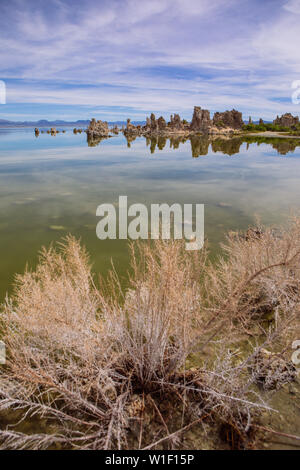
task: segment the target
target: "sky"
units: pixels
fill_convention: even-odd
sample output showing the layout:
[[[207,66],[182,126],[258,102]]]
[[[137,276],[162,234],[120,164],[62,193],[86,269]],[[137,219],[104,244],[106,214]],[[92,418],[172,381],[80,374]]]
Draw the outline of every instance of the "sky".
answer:
[[[74,0],[0,0],[0,78],[6,85],[6,104],[0,104],[0,119],[21,120],[54,119],[71,120],[97,118],[111,121],[124,119],[143,120],[151,112],[169,118],[170,114],[176,112],[190,120],[195,104],[212,112],[235,108],[243,112],[244,120],[249,118],[270,120],[286,111],[300,116],[300,89],[299,103],[291,98],[300,85],[300,0]],[[291,84],[299,80],[296,90]]]

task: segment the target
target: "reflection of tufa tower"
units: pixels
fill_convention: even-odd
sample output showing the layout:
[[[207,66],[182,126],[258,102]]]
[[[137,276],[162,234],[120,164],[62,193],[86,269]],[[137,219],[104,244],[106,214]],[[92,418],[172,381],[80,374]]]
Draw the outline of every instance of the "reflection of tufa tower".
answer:
[[[202,136],[192,135],[190,137],[191,148],[192,152],[192,156],[193,158],[197,158],[201,155],[206,156],[208,153],[210,141],[206,136]]]

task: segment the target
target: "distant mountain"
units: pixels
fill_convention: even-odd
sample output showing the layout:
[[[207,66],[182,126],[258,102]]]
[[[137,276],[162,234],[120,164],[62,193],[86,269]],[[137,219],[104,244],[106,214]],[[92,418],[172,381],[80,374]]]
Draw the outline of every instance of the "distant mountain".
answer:
[[[84,127],[88,127],[90,120],[79,120],[71,122],[60,120],[50,121],[46,120],[32,121],[12,121],[0,119],[0,127],[46,127],[48,128],[58,126],[65,126]],[[107,123],[110,125],[116,125],[120,126],[122,125],[126,125],[126,121],[111,121]],[[146,121],[133,121],[132,124],[137,125],[144,125]]]
[[[79,120],[72,122],[65,121],[61,120],[50,121],[46,120],[32,121],[12,121],[0,119],[0,127],[44,127],[67,126],[75,126],[79,127],[82,126],[86,126],[88,125],[90,121],[88,120]]]
[[[12,123],[11,122],[11,121],[0,119],[0,125],[4,125]]]
[[[108,124],[111,125],[117,125],[119,126],[126,125],[126,121],[113,121],[109,122],[108,120]],[[131,121],[131,124],[136,125],[134,126],[141,125],[145,125],[146,123],[146,121]]]

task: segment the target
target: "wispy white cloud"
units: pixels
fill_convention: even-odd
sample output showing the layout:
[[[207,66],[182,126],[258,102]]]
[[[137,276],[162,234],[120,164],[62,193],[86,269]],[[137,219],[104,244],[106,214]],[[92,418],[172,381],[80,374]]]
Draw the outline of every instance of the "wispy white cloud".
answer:
[[[215,110],[234,106],[255,117],[271,118],[277,112],[292,111],[297,114],[300,110],[289,101],[292,80],[300,79],[299,21],[300,1],[258,0],[161,0],[144,1],[136,0],[85,2],[67,0],[33,1],[13,0],[4,5],[0,19],[1,63],[0,78],[8,81],[8,103],[36,103],[83,106],[98,106],[107,115],[113,114],[116,119],[124,115],[123,107],[134,108],[136,117],[151,110],[162,113],[177,111],[187,115],[195,104]]]

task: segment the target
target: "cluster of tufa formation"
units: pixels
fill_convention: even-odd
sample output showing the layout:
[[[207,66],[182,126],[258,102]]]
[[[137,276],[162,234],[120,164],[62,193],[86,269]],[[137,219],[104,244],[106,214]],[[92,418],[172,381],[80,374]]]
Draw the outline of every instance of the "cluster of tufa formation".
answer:
[[[56,134],[61,133],[59,132],[66,133],[66,130],[61,130],[61,131],[56,129],[55,127],[51,127],[51,128],[45,131],[43,130],[40,131],[40,129],[36,127],[34,130],[35,136],[38,137],[39,137],[40,133],[43,134],[46,132],[47,134],[51,134],[52,136],[56,136]]]
[[[118,125],[115,124],[111,130],[113,134],[117,135],[119,134],[119,130]]]
[[[213,125],[217,127],[224,128],[231,128],[235,130],[238,130],[242,128],[244,124],[242,117],[242,113],[237,111],[238,110],[233,109],[232,111],[218,112],[215,113],[213,119]]]
[[[129,142],[139,136],[143,136],[147,138],[156,137],[171,137],[176,135],[187,138],[194,135],[200,135],[225,136],[230,137],[239,133],[243,129],[244,123],[241,112],[234,109],[221,112],[215,112],[212,119],[208,110],[195,105],[191,122],[189,123],[178,114],[171,115],[168,123],[162,115],[157,120],[154,113],[147,117],[145,125],[131,123],[131,119],[127,119],[126,128],[124,124],[120,130],[116,124],[110,129],[108,123],[100,120],[92,119],[86,131],[88,141],[91,145],[111,136],[120,132],[124,134]],[[272,123],[286,128],[295,129],[299,124],[299,116],[294,117],[290,112],[278,117]],[[52,128],[46,132],[54,136],[59,132],[56,128]],[[83,129],[73,129],[74,134],[83,132]],[[39,136],[39,129],[35,128],[35,136]],[[263,126],[264,122],[261,118],[258,123]],[[249,116],[249,124],[253,123],[252,118]]]
[[[180,114],[174,114],[174,117],[172,114],[170,117],[170,121],[167,126],[168,126],[168,130],[170,130],[174,132],[187,130],[184,123],[181,119],[179,115]]]
[[[147,117],[145,125],[135,125],[127,118],[126,128],[124,125],[120,130],[116,125],[110,130],[107,122],[99,120],[92,119],[87,130],[88,141],[92,142],[100,139],[110,137],[110,133],[117,134],[121,131],[126,137],[130,141],[139,136],[152,137],[160,136],[165,137],[177,135],[187,137],[198,134],[211,135],[225,135],[230,136],[237,133],[241,130],[244,124],[241,113],[234,109],[230,111],[221,112],[216,112],[211,120],[209,110],[203,109],[199,106],[195,106],[192,119],[190,123],[181,118],[179,114],[170,115],[170,120],[168,123],[162,115],[157,119],[154,113]]]
[[[273,122],[273,124],[289,128],[291,128],[296,125],[299,124],[299,118],[298,116],[294,117],[291,113],[286,113],[281,116],[282,117],[277,116],[277,117]]]
[[[151,116],[146,118],[146,124],[143,126],[136,126],[131,123],[129,118],[127,121],[127,126],[123,133],[127,136],[136,136],[143,135],[147,137],[152,136],[167,136],[175,134],[186,135],[186,136],[196,134],[229,134],[241,129],[244,124],[241,113],[233,109],[232,111],[226,111],[223,113],[215,113],[213,119],[210,118],[210,111],[208,110],[201,109],[201,107],[195,106],[191,123],[181,119],[178,113],[170,116],[170,120],[168,123],[162,116],[157,119],[152,112]]]
[[[167,133],[168,134],[175,132],[179,132],[184,130],[184,125],[179,115],[177,114],[171,115],[169,124],[161,115],[157,120],[152,112],[151,117],[146,119],[146,124],[143,129],[146,135],[163,134]]]
[[[133,124],[132,124],[130,119],[128,117],[126,127],[123,131],[124,135],[127,136],[134,136],[132,135],[138,136],[143,135],[142,131],[142,127],[140,125],[136,126]]]
[[[86,132],[89,139],[95,139],[103,137],[107,137],[109,136],[109,132],[108,123],[100,120],[97,121],[93,118],[90,123]]]

